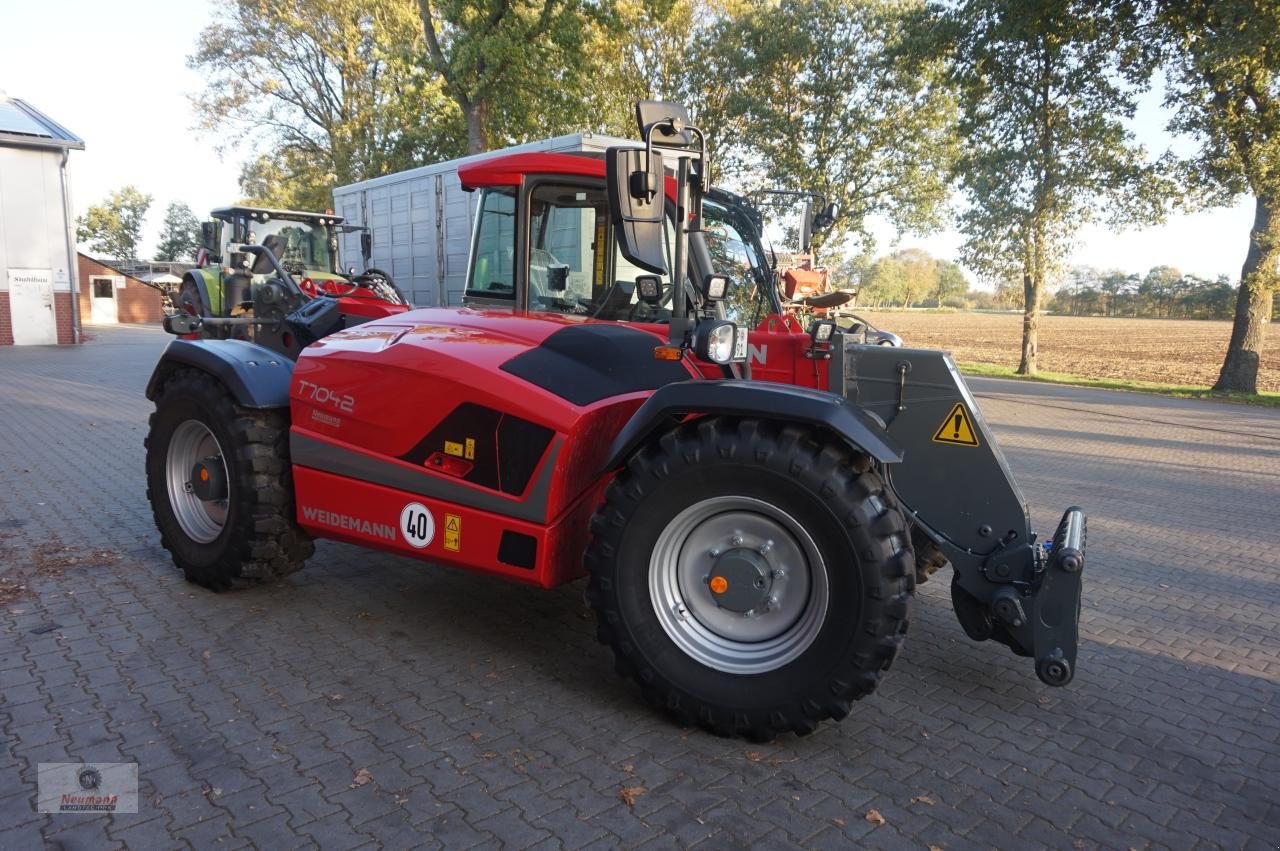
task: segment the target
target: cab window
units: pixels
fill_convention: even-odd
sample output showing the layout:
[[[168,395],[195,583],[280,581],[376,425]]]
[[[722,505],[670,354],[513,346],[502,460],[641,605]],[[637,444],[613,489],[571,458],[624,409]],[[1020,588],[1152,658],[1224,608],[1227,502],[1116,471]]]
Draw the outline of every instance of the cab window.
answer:
[[[530,253],[528,306],[530,310],[579,314],[607,320],[660,321],[646,306],[637,304],[634,279],[645,272],[626,261],[618,250],[609,220],[607,196],[601,186],[545,184],[537,187],[530,193]],[[672,235],[668,221],[667,240],[668,267],[670,263]]]
[[[470,297],[491,298],[514,300],[516,199],[514,189],[492,189],[484,189],[480,202],[472,254],[473,259],[465,294]]]
[[[597,250],[597,242],[602,244],[608,215],[603,191],[580,186],[545,184],[535,188],[529,195],[530,213],[530,240],[528,309],[534,310],[576,313],[589,312],[593,304],[593,296],[604,276],[604,254]]]
[[[730,277],[730,287],[724,303],[727,319],[754,328],[772,309],[769,297],[767,268],[753,241],[745,236],[735,215],[719,204],[708,200],[703,204],[704,238],[716,272]]]

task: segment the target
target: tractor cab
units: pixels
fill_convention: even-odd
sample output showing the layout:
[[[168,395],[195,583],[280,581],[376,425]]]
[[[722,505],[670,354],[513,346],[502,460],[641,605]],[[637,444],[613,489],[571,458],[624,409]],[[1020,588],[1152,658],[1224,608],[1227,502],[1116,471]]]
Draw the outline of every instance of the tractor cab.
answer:
[[[387,273],[368,266],[373,241],[367,228],[347,225],[335,214],[241,206],[230,206],[213,210],[210,221],[202,223],[202,243],[196,268],[186,271],[174,301],[178,312],[167,317],[164,325],[171,333],[191,339],[206,338],[252,340],[293,359],[305,345],[331,331],[408,310],[408,302]],[[338,232],[359,229],[365,270],[359,273],[354,266],[342,271],[338,250]]]
[[[213,209],[212,220],[202,224],[203,245],[199,265],[222,264],[238,274],[246,273],[244,252],[237,252],[234,247],[245,244],[261,245],[271,250],[287,272],[313,277],[333,276],[339,273],[337,233],[344,219],[335,215],[240,206]],[[253,259],[247,268],[247,274],[257,275],[271,274],[274,270],[268,262],[259,257]]]

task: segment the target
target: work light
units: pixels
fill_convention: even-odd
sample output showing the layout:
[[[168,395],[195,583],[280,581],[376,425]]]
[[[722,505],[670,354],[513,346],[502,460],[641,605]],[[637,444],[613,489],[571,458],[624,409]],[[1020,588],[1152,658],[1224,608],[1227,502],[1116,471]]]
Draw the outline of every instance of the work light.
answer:
[[[722,275],[708,274],[704,280],[703,290],[703,294],[708,301],[720,301],[727,295],[728,283],[728,278]]]
[[[641,275],[636,278],[636,289],[639,299],[642,301],[655,306],[660,302],[661,296],[661,279],[655,275]]]

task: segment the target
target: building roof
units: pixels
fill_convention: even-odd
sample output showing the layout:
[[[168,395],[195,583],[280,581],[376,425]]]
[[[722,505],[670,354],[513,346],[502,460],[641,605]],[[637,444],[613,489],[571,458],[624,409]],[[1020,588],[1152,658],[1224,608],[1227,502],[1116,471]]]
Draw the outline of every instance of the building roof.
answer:
[[[114,272],[141,283],[148,283],[144,278],[127,270],[120,268],[116,261],[110,260],[103,260],[92,256],[82,251],[76,251],[79,257],[97,264],[107,270]]]
[[[83,140],[35,108],[20,99],[0,96],[0,145],[62,149],[84,150],[85,145]]]

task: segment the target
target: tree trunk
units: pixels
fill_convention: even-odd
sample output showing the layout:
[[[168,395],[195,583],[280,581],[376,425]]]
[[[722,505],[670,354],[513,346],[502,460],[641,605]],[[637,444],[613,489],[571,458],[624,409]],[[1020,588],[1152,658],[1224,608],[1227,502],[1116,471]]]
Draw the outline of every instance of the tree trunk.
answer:
[[[1256,393],[1258,372],[1266,329],[1271,320],[1274,287],[1277,279],[1277,263],[1280,258],[1280,218],[1276,199],[1259,195],[1255,203],[1255,219],[1251,232],[1250,245],[1242,270],[1230,343],[1219,377],[1212,390],[1219,392]]]
[[[488,126],[489,106],[487,99],[478,98],[465,105],[463,110],[466,117],[468,154],[486,153],[489,149],[489,130]]]
[[[1017,374],[1033,376],[1037,374],[1038,336],[1040,298],[1041,286],[1032,272],[1024,271],[1023,277],[1024,295],[1024,310],[1021,360],[1017,370]]]

